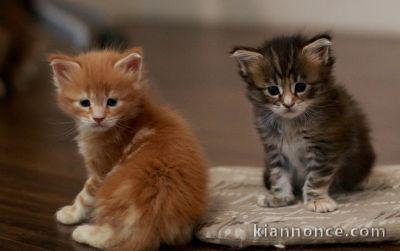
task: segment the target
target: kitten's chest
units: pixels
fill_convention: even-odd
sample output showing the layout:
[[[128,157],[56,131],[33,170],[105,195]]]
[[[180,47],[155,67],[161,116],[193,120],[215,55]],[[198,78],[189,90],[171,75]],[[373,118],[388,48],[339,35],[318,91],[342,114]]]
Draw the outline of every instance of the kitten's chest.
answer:
[[[77,141],[79,153],[85,158],[98,158],[103,155],[102,153],[103,151],[101,147],[97,146],[97,147],[93,144],[89,142],[83,141]]]
[[[303,160],[306,153],[306,147],[307,143],[304,139],[302,134],[298,130],[287,128],[281,132],[279,142],[279,147],[282,153],[287,159],[290,163],[293,168],[301,170],[306,168]]]
[[[109,145],[104,142],[102,144],[91,142],[85,141],[81,140],[83,141],[78,141],[78,148],[80,153],[84,158],[86,167],[89,168],[91,172],[96,172],[99,176],[103,176],[109,172],[116,163],[120,157],[121,152],[117,147]]]

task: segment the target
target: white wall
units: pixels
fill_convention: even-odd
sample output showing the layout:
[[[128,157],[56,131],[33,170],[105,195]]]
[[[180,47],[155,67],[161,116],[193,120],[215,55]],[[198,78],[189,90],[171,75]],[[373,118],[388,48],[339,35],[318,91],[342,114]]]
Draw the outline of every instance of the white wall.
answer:
[[[132,20],[144,20],[174,22],[181,22],[202,25],[225,26],[245,26],[249,27],[260,26],[274,26],[301,29],[317,29],[356,33],[367,33],[400,36],[400,1],[396,0],[95,0],[63,0],[89,6],[102,12],[111,22],[118,21],[128,18]]]

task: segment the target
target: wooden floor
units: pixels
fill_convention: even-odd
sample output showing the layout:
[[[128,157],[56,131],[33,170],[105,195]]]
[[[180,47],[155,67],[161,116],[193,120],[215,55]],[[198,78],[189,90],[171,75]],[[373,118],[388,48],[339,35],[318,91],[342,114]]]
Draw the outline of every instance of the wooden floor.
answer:
[[[30,89],[0,104],[0,250],[91,250],[70,240],[70,234],[73,228],[57,224],[53,216],[57,208],[70,203],[86,178],[81,159],[72,140],[74,136],[73,123],[58,111],[53,98],[53,88],[49,81],[49,70],[44,59],[39,65],[40,73],[32,79]],[[279,33],[270,30],[260,31],[194,29],[182,27],[142,25],[127,27],[123,30],[136,45],[143,45],[152,87],[158,100],[173,107],[190,122],[201,141],[212,165],[262,165],[262,149],[252,124],[251,108],[244,95],[244,85],[237,75],[236,65],[227,53],[233,45],[258,45],[263,39]],[[398,59],[400,55],[400,40],[385,38],[341,36],[334,40],[337,58],[337,78],[344,83],[359,101],[368,115],[372,125],[374,142],[380,164],[400,163],[400,76]],[[382,247],[393,249],[398,248],[393,244],[355,245],[313,246],[311,250],[332,250],[339,247],[344,250],[356,250],[368,247],[373,251]],[[223,248],[194,241],[184,250],[219,250]],[[52,41],[48,50],[58,50],[66,47],[58,41]],[[305,249],[309,247],[296,247],[292,250]]]

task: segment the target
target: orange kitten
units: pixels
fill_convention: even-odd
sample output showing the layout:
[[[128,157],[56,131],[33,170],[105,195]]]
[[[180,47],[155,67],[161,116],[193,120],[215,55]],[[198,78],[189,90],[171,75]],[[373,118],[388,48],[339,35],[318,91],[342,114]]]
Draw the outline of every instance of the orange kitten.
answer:
[[[111,50],[90,52],[76,57],[56,55],[50,57],[55,83],[58,93],[58,100],[60,108],[75,119],[79,134],[76,139],[88,172],[88,179],[72,205],[61,208],[56,214],[57,220],[64,224],[76,224],[92,217],[91,224],[82,225],[73,230],[72,237],[75,241],[103,249],[132,250],[157,250],[162,242],[171,245],[181,245],[191,240],[193,226],[205,210],[207,169],[197,141],[181,118],[168,109],[157,106],[147,96],[145,90],[145,82],[142,78],[142,51],[136,48],[122,54]]]

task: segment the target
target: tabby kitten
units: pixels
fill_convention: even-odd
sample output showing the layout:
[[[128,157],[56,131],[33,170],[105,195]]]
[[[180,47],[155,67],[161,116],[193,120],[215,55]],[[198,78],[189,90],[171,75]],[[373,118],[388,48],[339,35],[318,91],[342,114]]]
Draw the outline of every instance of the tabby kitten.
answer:
[[[162,242],[171,245],[179,245],[187,242],[191,239],[193,226],[205,210],[207,173],[204,159],[197,141],[184,121],[169,109],[155,105],[145,92],[146,85],[142,72],[142,53],[140,49],[133,49],[122,54],[112,50],[94,51],[74,57],[59,55],[55,55],[50,57],[60,108],[75,119],[79,134],[76,139],[80,152],[84,157],[88,178],[82,190],[71,205],[61,208],[56,214],[57,220],[64,224],[77,224],[90,218],[90,223],[79,226],[72,232],[72,237],[75,241],[103,249],[130,250],[157,250]]]
[[[231,55],[238,61],[241,76],[247,84],[247,95],[253,106],[255,117],[255,123],[263,143],[265,152],[265,166],[264,181],[267,191],[258,197],[258,204],[262,206],[275,207],[287,206],[295,202],[295,192],[301,192],[307,209],[316,212],[329,212],[337,209],[337,204],[329,195],[330,191],[354,188],[370,174],[375,158],[369,135],[369,128],[364,115],[356,103],[343,86],[336,84],[332,71],[334,64],[331,37],[326,33],[309,39],[300,35],[274,38],[259,48],[235,47]]]

